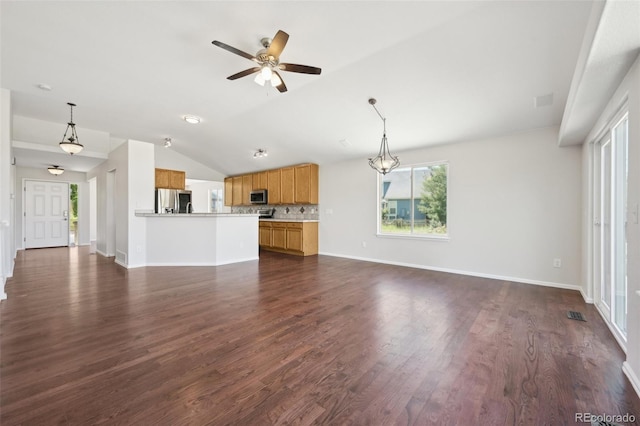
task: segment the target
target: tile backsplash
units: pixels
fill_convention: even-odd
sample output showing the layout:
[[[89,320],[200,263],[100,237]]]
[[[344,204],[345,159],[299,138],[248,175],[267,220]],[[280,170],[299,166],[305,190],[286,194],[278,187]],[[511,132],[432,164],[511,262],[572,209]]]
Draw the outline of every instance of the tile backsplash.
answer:
[[[275,208],[274,218],[281,219],[313,220],[319,220],[319,205],[261,205],[259,206],[231,206],[231,213],[257,213],[259,210]]]

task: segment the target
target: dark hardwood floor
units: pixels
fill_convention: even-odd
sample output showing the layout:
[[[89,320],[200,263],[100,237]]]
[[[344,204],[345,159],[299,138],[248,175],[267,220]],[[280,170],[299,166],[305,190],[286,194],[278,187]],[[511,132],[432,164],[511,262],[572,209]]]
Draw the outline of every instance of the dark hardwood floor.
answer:
[[[592,305],[586,305],[578,292],[322,256],[304,258],[264,252],[259,261],[216,267],[154,267],[126,270],[83,247],[19,251],[13,278],[5,286],[9,298],[0,304],[0,425],[114,424],[123,425],[268,425],[275,424],[548,425],[577,424],[575,413],[640,415],[640,402],[621,370],[624,355]],[[567,310],[581,311],[588,322],[568,320]]]

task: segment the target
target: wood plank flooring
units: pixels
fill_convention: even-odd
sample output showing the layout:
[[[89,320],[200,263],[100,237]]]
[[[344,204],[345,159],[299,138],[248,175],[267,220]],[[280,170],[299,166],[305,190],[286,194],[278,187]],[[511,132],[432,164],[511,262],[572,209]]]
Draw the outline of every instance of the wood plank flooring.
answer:
[[[322,256],[304,258],[264,252],[258,261],[215,267],[154,267],[126,270],[83,247],[19,251],[13,278],[7,284],[8,299],[0,303],[0,425],[270,425],[274,424],[383,425],[548,425],[577,424],[575,413],[640,415],[640,402],[621,370],[624,355],[592,305],[586,305],[578,292]],[[567,310],[582,311],[587,322],[566,319]]]

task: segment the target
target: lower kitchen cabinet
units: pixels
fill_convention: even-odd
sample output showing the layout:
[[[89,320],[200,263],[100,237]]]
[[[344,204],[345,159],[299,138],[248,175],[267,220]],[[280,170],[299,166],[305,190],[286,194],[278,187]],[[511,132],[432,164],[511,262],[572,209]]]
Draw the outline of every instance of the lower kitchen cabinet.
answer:
[[[259,243],[261,249],[303,256],[316,255],[318,252],[318,222],[291,222],[269,221],[259,221]]]

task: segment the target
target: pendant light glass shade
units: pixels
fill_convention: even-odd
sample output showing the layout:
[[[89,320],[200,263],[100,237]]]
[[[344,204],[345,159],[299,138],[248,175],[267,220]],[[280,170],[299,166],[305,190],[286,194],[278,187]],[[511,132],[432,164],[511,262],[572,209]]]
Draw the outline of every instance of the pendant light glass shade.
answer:
[[[71,118],[68,124],[61,142],[59,144],[62,150],[72,155],[80,152],[84,149],[83,145],[78,142],[78,138],[73,120],[73,107],[77,105],[71,103],[67,103],[70,107],[71,111]],[[69,137],[66,136],[71,129]]]
[[[60,175],[64,173],[64,169],[56,165],[52,165],[52,166],[48,168],[49,173],[53,175]]]
[[[384,175],[388,173],[399,166],[400,164],[398,157],[391,154],[389,149],[388,142],[386,135],[386,119],[379,112],[375,106],[376,100],[372,97],[369,102],[379,115],[383,122],[383,135],[378,155],[373,158],[369,158],[369,165],[379,173]]]
[[[379,152],[377,156],[373,158],[369,158],[369,165],[373,168],[379,173],[384,175],[389,172],[398,167],[400,163],[398,157],[391,155],[389,150],[387,138],[386,139],[386,132],[383,136]]]

